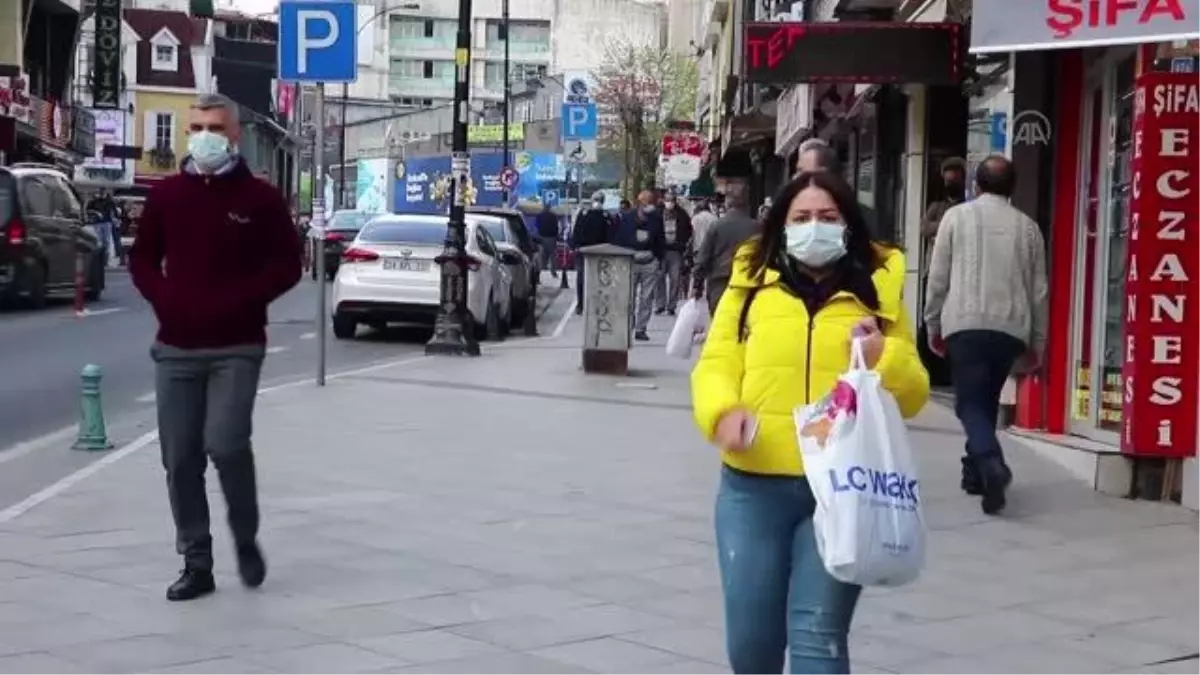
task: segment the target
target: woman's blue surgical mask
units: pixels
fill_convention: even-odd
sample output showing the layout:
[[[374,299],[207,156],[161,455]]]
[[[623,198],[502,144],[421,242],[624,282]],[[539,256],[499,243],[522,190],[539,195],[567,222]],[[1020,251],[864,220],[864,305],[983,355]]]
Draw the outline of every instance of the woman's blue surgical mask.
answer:
[[[189,137],[188,144],[188,151],[191,158],[202,172],[212,172],[224,166],[231,158],[230,142],[224,135],[206,130],[192,133]]]
[[[819,269],[839,260],[846,255],[845,224],[838,222],[822,222],[813,220],[804,222],[792,223],[785,226],[785,241],[787,254],[808,268]]]

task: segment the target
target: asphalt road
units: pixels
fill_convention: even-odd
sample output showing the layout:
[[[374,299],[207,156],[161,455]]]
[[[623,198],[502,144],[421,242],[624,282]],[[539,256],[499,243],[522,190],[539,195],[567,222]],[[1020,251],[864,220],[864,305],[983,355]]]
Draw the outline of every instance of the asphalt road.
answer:
[[[70,298],[55,299],[43,311],[0,310],[0,508],[12,504],[104,454],[70,450],[79,416],[80,368],[91,362],[103,368],[102,397],[110,439],[118,447],[154,428],[153,365],[148,353],[156,325],[153,313],[122,271],[110,271],[107,290],[100,301],[90,304],[86,316],[75,317]],[[306,277],[292,291],[271,305],[268,353],[263,372],[262,387],[314,377],[319,345],[316,335],[317,284]],[[420,355],[430,334],[429,329],[394,327],[382,333],[361,329],[356,341],[328,339],[327,370],[332,373]]]

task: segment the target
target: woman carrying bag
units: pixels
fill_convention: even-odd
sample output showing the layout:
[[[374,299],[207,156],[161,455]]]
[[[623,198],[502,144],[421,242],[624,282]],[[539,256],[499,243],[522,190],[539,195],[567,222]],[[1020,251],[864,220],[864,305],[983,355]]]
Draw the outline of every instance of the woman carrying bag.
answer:
[[[847,636],[861,587],[837,581],[826,571],[816,545],[812,519],[816,506],[799,451],[792,411],[824,397],[850,365],[852,335],[861,338],[866,366],[879,373],[883,387],[895,397],[905,418],[918,414],[929,396],[928,376],[917,353],[902,298],[906,265],[901,251],[874,240],[850,187],[837,175],[817,172],[800,174],[780,190],[765,217],[762,235],[739,249],[728,289],[720,300],[699,361],[691,376],[695,420],[706,437],[720,448],[723,465],[715,511],[715,525],[724,598],[728,656],[734,673],[782,673],[786,653],[792,673],[849,673]]]

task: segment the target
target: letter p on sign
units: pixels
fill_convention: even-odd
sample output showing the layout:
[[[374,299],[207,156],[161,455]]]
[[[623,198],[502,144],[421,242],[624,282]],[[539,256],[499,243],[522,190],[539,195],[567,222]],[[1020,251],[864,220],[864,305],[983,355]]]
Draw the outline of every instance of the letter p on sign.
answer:
[[[308,73],[308,54],[310,50],[327,48],[335,44],[339,36],[339,28],[334,14],[326,10],[318,10],[304,9],[297,12],[299,28],[297,40],[298,57],[297,69],[302,74]],[[318,33],[323,31],[310,31],[310,25],[317,22],[323,22],[326,27],[325,36],[320,38],[309,37],[314,33]]]

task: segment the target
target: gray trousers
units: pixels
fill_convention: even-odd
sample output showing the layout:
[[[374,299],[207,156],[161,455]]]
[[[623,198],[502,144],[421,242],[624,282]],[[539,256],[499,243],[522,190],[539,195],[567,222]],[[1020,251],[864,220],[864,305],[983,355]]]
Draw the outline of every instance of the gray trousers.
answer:
[[[213,564],[209,509],[207,500],[205,474],[209,457],[213,461],[227,506],[227,518],[236,546],[255,542],[260,524],[254,460],[251,445],[253,411],[266,347],[260,344],[218,349],[183,350],[158,343],[150,350],[156,365],[156,399],[162,460],[166,473],[169,500],[176,529],[176,547],[189,569],[211,570]]]
[[[634,325],[635,331],[640,332],[646,331],[651,317],[655,297],[656,287],[660,273],[660,267],[658,261],[653,261],[646,263],[633,263],[633,281],[634,285],[632,296],[635,300],[634,317]]]
[[[682,273],[683,255],[681,251],[667,250],[663,260],[662,269],[655,287],[657,309],[674,312],[681,294],[680,283]]]

